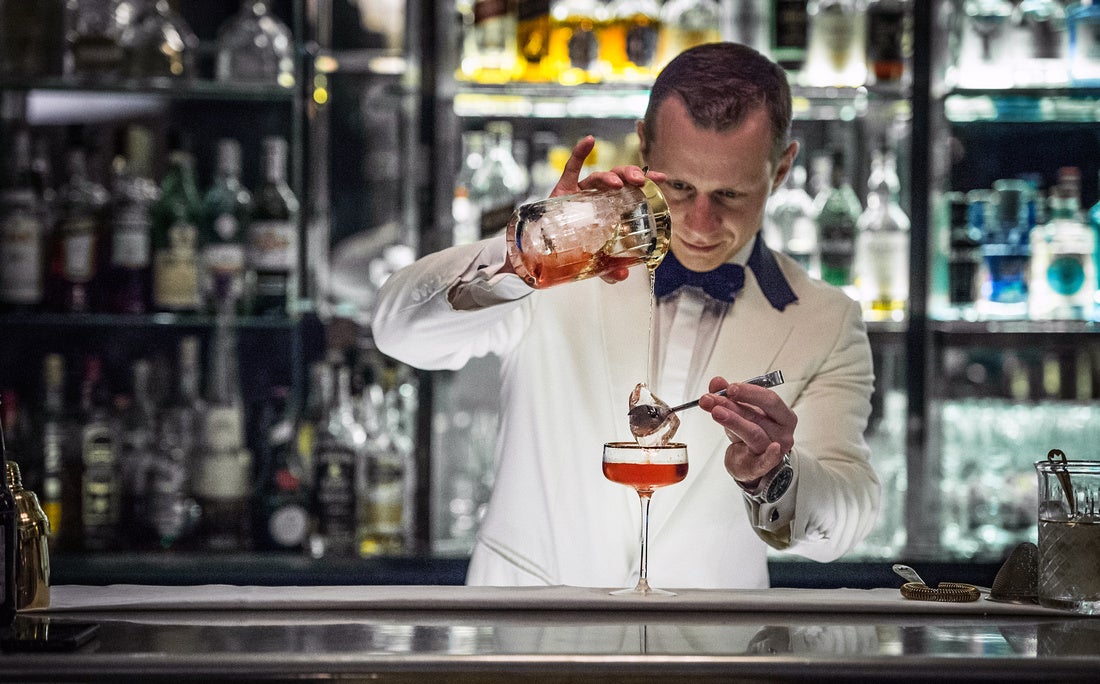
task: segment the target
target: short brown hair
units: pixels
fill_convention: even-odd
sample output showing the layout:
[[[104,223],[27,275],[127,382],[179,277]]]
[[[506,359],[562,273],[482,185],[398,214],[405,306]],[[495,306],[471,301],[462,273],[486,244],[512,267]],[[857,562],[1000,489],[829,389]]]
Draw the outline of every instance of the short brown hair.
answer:
[[[696,125],[710,130],[723,131],[739,125],[748,115],[762,107],[767,111],[773,133],[773,159],[777,160],[787,147],[792,117],[791,90],[784,70],[765,56],[750,47],[735,43],[724,42],[700,45],[682,52],[664,67],[653,84],[644,120],[647,141],[654,141],[656,124],[655,118],[660,105],[671,96],[679,94]]]

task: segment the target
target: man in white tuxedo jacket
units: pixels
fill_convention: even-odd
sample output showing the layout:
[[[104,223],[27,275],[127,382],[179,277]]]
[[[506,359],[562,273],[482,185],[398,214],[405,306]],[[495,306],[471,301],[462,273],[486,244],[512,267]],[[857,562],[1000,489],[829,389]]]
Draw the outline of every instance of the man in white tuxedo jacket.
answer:
[[[793,260],[767,249],[759,235],[767,199],[782,183],[799,149],[789,138],[792,100],[783,70],[746,46],[723,43],[692,48],[671,62],[655,81],[645,119],[637,125],[643,159],[668,201],[672,219],[671,249],[657,270],[656,306],[650,326],[652,292],[645,270],[627,271],[535,291],[514,273],[501,235],[427,255],[389,278],[380,293],[371,331],[382,353],[424,369],[458,369],[472,358],[494,353],[501,357],[501,419],[494,490],[469,566],[468,584],[632,587],[638,576],[640,511],[635,490],[604,479],[600,459],[604,442],[632,439],[626,416],[631,389],[645,381],[669,405],[700,397],[700,408],[682,412],[676,440],[687,444],[690,466],[685,481],[655,493],[649,521],[649,581],[653,586],[671,588],[755,588],[768,586],[767,545],[819,561],[833,560],[856,545],[874,526],[880,492],[864,438],[873,387],[872,358],[859,306],[839,289],[810,278]],[[577,144],[552,196],[646,182],[642,168],[628,165],[578,178],[595,140],[588,136]],[[716,294],[688,280],[696,274],[737,269],[736,283]],[[771,390],[734,381],[777,369],[783,371],[786,383]]]

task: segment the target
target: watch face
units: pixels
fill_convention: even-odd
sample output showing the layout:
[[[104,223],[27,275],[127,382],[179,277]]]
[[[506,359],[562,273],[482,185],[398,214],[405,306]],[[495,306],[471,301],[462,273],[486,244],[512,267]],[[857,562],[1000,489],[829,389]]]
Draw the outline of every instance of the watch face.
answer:
[[[779,470],[768,484],[765,494],[766,503],[775,503],[788,489],[793,479],[793,469],[788,465],[783,467]]]

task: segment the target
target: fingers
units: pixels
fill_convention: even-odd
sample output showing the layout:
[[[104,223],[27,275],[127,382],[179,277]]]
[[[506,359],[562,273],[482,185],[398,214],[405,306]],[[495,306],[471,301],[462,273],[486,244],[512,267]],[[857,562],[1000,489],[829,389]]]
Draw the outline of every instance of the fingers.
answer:
[[[551,193],[551,197],[576,193],[580,189],[579,180],[585,161],[595,146],[595,138],[589,135],[582,138],[574,147],[569,158],[566,162],[560,179]]]
[[[713,420],[722,426],[732,441],[743,443],[750,452],[760,455],[775,451],[782,455],[793,447],[793,435],[798,417],[773,390],[742,383],[726,384],[724,378],[716,377],[709,384],[710,393],[700,398],[699,406],[710,413]],[[713,393],[726,388],[726,396],[722,397]]]
[[[594,136],[588,135],[581,139],[574,147],[564,167],[563,172],[550,196],[553,197],[575,193],[581,190],[596,189],[618,189],[628,184],[639,187],[645,184],[647,179],[659,183],[663,182],[668,178],[664,173],[653,171],[648,172],[637,166],[631,165],[621,165],[605,171],[593,171],[581,179],[585,161],[594,149],[596,142]]]

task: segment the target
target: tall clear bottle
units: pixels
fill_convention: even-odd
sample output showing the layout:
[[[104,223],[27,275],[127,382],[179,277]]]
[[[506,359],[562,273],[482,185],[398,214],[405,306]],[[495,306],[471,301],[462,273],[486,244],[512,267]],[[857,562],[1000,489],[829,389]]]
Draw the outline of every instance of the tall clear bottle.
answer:
[[[529,183],[529,177],[525,169],[518,163],[513,155],[512,125],[502,121],[492,121],[486,125],[486,152],[484,160],[471,179],[471,197],[478,211],[480,220],[480,237],[487,237],[498,232],[507,225],[518,202],[525,196]]]
[[[408,428],[414,424],[417,406],[415,385],[408,379],[391,374],[390,389],[384,389],[382,383],[372,382],[365,387],[360,398],[361,422],[366,432],[366,457],[367,469],[365,505],[361,507],[359,531],[359,553],[364,556],[401,554],[411,550],[413,539],[413,523],[415,478],[413,464],[413,437]]]
[[[179,340],[176,368],[176,385],[172,396],[162,410],[158,421],[157,446],[147,479],[148,523],[153,529],[159,548],[167,549],[186,542],[201,513],[190,491],[191,481],[203,442],[203,422],[206,415],[205,404],[201,394],[200,340],[197,336],[187,335]]]
[[[127,60],[123,36],[128,26],[127,20],[132,18],[130,13],[124,10],[127,4],[122,0],[65,0],[65,48],[63,69],[66,76],[82,81],[101,82],[116,82],[125,77]]]
[[[120,451],[119,426],[112,413],[110,392],[100,356],[93,354],[86,356],[81,388],[81,426],[80,430],[81,476],[81,546],[86,551],[107,551],[117,548],[121,507],[122,488],[119,457]]]
[[[948,69],[947,79],[949,84],[963,87],[996,88],[1012,87],[1014,80],[1013,71],[1009,63],[1011,56],[1009,32],[1014,7],[1010,0],[966,0],[961,3],[957,26],[958,38],[958,57],[954,67]]]
[[[809,0],[807,7],[809,22],[809,33],[806,59],[801,76],[805,85],[815,86],[859,87],[866,82],[866,26],[865,15],[866,3],[862,0]]]
[[[366,432],[356,418],[351,392],[350,368],[342,364],[330,370],[335,376],[333,403],[328,408],[325,418],[318,427],[315,447],[312,505],[313,527],[310,540],[310,550],[313,557],[332,556],[353,556],[357,554],[357,524],[366,475],[365,456]]]
[[[271,12],[269,4],[266,0],[243,0],[239,12],[224,23],[218,30],[216,48],[215,77],[220,81],[233,83],[276,84],[289,89],[296,83],[295,73],[294,44],[291,31],[281,19]]]
[[[843,151],[837,150],[831,156],[830,182],[814,197],[821,256],[821,278],[827,282],[842,288],[852,284],[857,222],[862,211],[862,206],[850,183]]]
[[[190,153],[175,149],[169,156],[169,168],[162,182],[160,199],[151,207],[153,238],[153,304],[156,310],[177,313],[195,313],[200,307],[199,274],[199,222],[201,214],[201,198],[195,181],[194,158]]]
[[[896,159],[892,150],[874,150],[868,182],[867,206],[857,221],[858,233],[855,258],[855,284],[866,318],[876,320],[901,320],[904,315],[909,293],[910,220],[899,203],[900,184],[896,171]]]
[[[150,211],[160,196],[160,191],[152,177],[152,140],[150,130],[134,126],[127,129],[126,157],[115,157],[114,164],[113,198],[110,214],[110,254],[106,288],[107,308],[113,313],[142,314],[150,309],[152,274],[152,227]]]
[[[216,315],[207,370],[205,405],[202,430],[202,443],[198,446],[192,483],[193,493],[201,508],[199,527],[199,543],[206,549],[217,551],[237,551],[249,548],[250,542],[252,454],[245,446],[245,417],[240,385],[236,317],[226,298],[221,298],[222,308]]]
[[[783,188],[774,195],[767,208],[767,218],[775,233],[776,244],[787,254],[793,258],[809,272],[812,277],[820,277],[821,267],[820,262],[821,258],[815,207],[813,199],[806,190],[806,169],[800,163],[791,168]]]
[[[1064,167],[1059,170],[1059,179],[1051,194],[1049,208],[1049,219],[1044,225],[1036,226],[1030,233],[1031,254],[1028,305],[1029,317],[1033,319],[1075,319],[1092,320],[1094,316],[1094,297],[1097,291],[1096,254],[1096,234],[1086,223],[1080,208],[1080,170],[1075,167]]]
[[[484,83],[504,83],[510,81],[516,72],[518,55],[517,39],[518,25],[516,9],[510,0],[475,0],[471,3],[469,22],[465,23],[459,77],[466,80]]]
[[[202,298],[206,309],[213,312],[220,310],[221,304],[216,297],[220,293],[232,299],[229,305],[236,310],[243,300],[245,289],[245,244],[252,212],[252,195],[241,182],[241,148],[236,140],[225,138],[218,141],[215,178],[203,197],[203,206],[200,225]]]
[[[249,307],[252,314],[286,316],[291,312],[297,295],[299,247],[299,201],[287,182],[287,142],[284,138],[270,137],[263,141],[263,167],[264,179],[254,194],[253,211],[248,231],[247,260],[247,277],[252,288]]]

